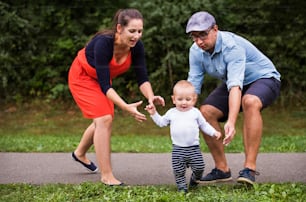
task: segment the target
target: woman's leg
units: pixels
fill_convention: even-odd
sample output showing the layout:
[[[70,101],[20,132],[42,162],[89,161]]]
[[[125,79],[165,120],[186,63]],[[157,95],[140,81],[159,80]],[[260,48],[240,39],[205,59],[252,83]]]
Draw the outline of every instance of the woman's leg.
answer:
[[[85,131],[83,135],[79,144],[74,152],[74,153],[79,160],[87,164],[90,164],[90,160],[86,158],[86,153],[92,145],[93,143],[93,139],[95,130],[95,126],[94,123],[93,123],[88,126],[88,127]]]
[[[115,178],[112,171],[111,160],[111,137],[112,125],[113,117],[110,115],[107,115],[94,119],[94,125],[95,127],[93,140],[95,148],[97,160],[101,173],[101,181],[106,184],[111,185],[117,185],[121,183],[120,181]]]

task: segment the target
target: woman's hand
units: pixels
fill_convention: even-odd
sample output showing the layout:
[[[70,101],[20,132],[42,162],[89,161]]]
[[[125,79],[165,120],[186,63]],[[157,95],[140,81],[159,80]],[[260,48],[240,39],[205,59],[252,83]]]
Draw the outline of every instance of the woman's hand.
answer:
[[[165,106],[165,102],[163,97],[159,96],[153,96],[152,98],[148,100],[150,106],[159,105]]]
[[[137,107],[141,105],[143,101],[139,101],[139,102],[128,104],[127,105],[125,109],[128,112],[138,121],[141,122],[146,120],[146,116],[138,111]]]

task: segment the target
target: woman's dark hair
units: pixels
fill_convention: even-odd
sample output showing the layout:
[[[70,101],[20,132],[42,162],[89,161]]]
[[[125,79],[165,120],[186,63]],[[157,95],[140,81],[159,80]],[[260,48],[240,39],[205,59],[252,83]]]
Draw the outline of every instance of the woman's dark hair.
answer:
[[[141,13],[136,9],[128,8],[130,9],[119,9],[115,14],[113,18],[113,20],[112,27],[108,29],[102,30],[98,32],[94,35],[94,37],[98,35],[108,35],[115,36],[113,35],[117,32],[116,31],[117,24],[121,24],[123,27],[127,26],[130,20],[133,19],[139,19],[143,20],[143,17]]]

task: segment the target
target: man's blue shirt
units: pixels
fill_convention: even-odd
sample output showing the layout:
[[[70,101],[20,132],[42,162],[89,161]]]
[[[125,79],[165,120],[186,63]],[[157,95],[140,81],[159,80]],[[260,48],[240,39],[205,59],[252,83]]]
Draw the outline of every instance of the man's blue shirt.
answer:
[[[188,80],[194,85],[198,94],[200,94],[204,79],[204,75],[207,74],[222,80],[226,83],[228,90],[235,86],[240,86],[240,88],[257,80],[263,78],[269,78],[273,77],[280,81],[280,74],[276,69],[271,60],[267,57],[251,43],[247,40],[233,33],[222,31],[218,31],[215,48],[212,54],[201,49],[195,43],[191,46],[189,54],[189,62],[190,67],[188,76]]]

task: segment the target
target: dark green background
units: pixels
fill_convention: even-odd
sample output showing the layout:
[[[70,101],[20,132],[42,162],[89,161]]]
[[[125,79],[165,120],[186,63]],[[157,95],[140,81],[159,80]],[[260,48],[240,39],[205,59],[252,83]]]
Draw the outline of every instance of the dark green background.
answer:
[[[266,0],[252,1],[218,0],[214,1],[204,0],[183,1],[179,0],[167,1],[162,0],[112,1],[101,1],[81,0],[73,1],[63,0],[49,1],[43,0],[35,2],[28,0],[17,0],[13,1],[0,1],[0,101],[5,103],[12,102],[22,102],[33,97],[38,97],[42,99],[63,99],[68,101],[72,100],[67,84],[67,75],[69,67],[78,50],[84,46],[92,34],[104,27],[109,27],[112,17],[116,10],[120,8],[133,7],[138,9],[143,13],[145,20],[143,39],[146,51],[146,59],[151,81],[156,93],[165,96],[169,96],[174,82],[187,77],[188,67],[188,49],[192,42],[185,33],[185,26],[189,17],[196,11],[205,10],[215,15],[220,30],[228,30],[239,34],[249,39],[273,61],[282,75],[282,94],[278,102],[283,106],[289,104],[300,105],[305,103],[306,77],[306,50],[305,34],[306,22],[305,2],[294,0],[290,1],[282,0],[276,1]],[[140,99],[133,73],[129,73],[115,80],[114,85],[119,94],[130,101]],[[206,82],[204,95],[217,85],[217,80],[209,78]]]

